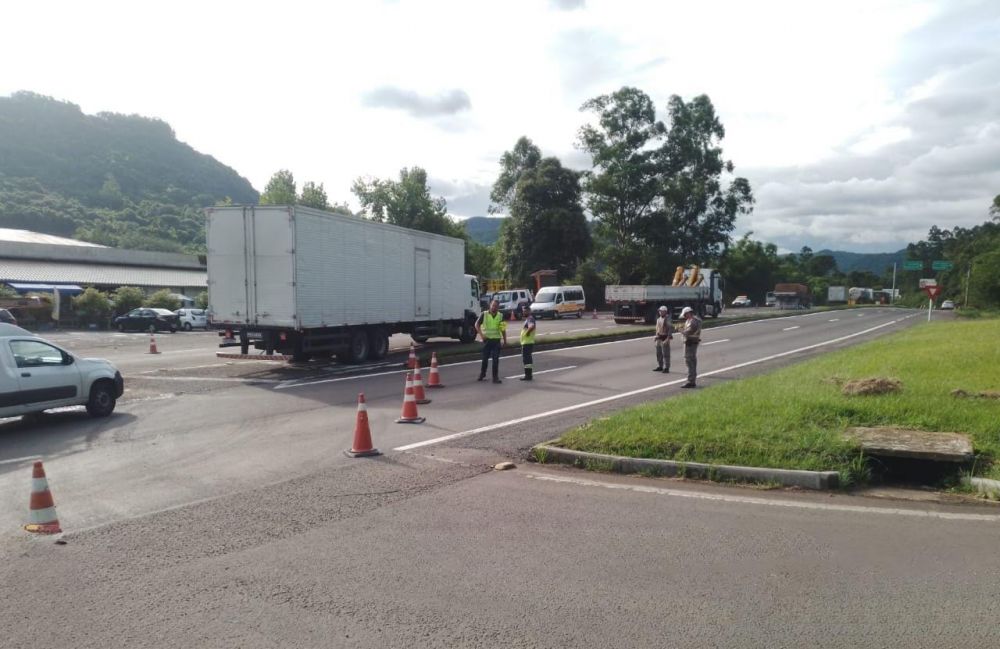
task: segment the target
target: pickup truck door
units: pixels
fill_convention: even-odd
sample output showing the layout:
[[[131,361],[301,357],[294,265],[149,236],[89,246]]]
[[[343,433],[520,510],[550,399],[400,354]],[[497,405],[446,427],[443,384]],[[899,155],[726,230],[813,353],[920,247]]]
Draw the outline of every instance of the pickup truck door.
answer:
[[[55,346],[39,340],[29,339],[12,339],[8,342],[18,375],[19,383],[18,403],[27,411],[44,409],[80,403],[81,377],[78,369],[71,356]]]

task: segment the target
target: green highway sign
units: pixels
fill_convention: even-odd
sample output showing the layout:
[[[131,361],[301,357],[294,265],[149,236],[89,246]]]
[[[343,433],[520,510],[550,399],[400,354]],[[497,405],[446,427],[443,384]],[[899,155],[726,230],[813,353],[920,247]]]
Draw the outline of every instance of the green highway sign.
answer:
[[[953,263],[949,261],[932,261],[932,269],[937,271],[950,270],[953,268]]]
[[[923,270],[923,262],[918,260],[907,260],[903,262],[903,270]]]

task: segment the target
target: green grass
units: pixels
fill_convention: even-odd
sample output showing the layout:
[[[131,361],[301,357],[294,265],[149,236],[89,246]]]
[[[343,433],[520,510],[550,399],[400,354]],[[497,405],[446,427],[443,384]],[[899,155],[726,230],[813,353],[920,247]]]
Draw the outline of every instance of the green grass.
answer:
[[[1000,400],[957,398],[949,393],[959,388],[971,393],[1000,389],[1000,319],[978,319],[918,325],[901,333],[833,353],[757,377],[719,384],[670,399],[629,409],[566,432],[556,445],[577,450],[634,457],[779,468],[840,471],[844,483],[865,482],[868,468],[857,447],[840,439],[841,432],[852,426],[896,426],[931,431],[969,433],[977,453],[976,474],[1000,478],[1000,422]],[[901,392],[876,396],[843,396],[835,381],[886,376],[902,380]]]

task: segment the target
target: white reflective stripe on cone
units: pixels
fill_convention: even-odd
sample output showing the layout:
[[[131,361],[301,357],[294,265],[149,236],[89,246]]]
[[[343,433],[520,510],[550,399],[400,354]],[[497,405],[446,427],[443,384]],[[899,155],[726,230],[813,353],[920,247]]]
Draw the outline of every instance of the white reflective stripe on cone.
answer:
[[[32,478],[31,492],[38,493],[49,490],[47,478]]]
[[[43,524],[55,522],[57,518],[54,506],[40,510],[31,510],[30,514],[31,524]]]

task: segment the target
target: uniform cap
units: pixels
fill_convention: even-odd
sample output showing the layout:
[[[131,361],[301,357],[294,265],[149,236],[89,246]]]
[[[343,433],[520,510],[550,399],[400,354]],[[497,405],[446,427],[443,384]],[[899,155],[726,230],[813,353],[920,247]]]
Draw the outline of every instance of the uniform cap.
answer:
[[[690,307],[684,307],[681,312],[681,316],[683,317],[689,313],[693,313],[693,309]]]
[[[667,312],[668,310],[666,306],[660,306],[658,310],[660,312]]]

